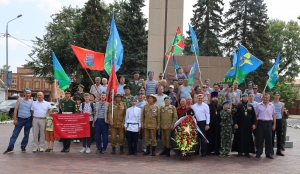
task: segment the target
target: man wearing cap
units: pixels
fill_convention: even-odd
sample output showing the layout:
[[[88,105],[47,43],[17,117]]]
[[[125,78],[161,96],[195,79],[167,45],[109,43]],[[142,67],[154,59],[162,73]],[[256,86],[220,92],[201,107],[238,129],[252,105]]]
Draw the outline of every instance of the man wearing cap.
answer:
[[[155,95],[151,94],[147,96],[147,100],[148,102],[144,107],[142,111],[142,115],[141,119],[142,125],[142,129],[144,129],[144,134],[146,146],[146,152],[143,153],[143,155],[149,155],[150,153],[150,135],[151,137],[152,152],[152,156],[156,155],[155,151],[157,143],[156,140],[156,131],[159,130],[160,126],[160,107],[157,105],[155,103],[157,99],[156,99]]]
[[[276,127],[276,115],[275,108],[273,104],[269,102],[270,98],[269,94],[265,93],[263,97],[263,102],[259,103],[256,107],[255,110],[257,121],[256,143],[256,158],[260,158],[262,154],[263,150],[263,145],[265,141],[265,153],[267,158],[273,159],[272,152],[272,130],[274,131]]]
[[[244,93],[250,94],[248,93],[254,93],[254,88],[253,90],[254,85],[255,84],[251,81],[248,82],[248,87],[245,91]]]
[[[193,90],[191,86],[188,86],[188,80],[186,77],[183,81],[183,85],[179,86],[178,91],[178,93],[177,94],[179,99],[186,98],[190,96],[193,96]]]
[[[274,101],[271,103],[273,104],[275,108],[276,120],[276,126],[275,130],[272,131],[272,142],[273,152],[274,150],[274,142],[275,134],[276,132],[277,144],[277,150],[276,154],[280,156],[284,156],[284,155],[281,151],[281,147],[282,129],[282,118],[284,111],[284,105],[279,101],[280,99],[280,93],[281,92],[278,91],[274,92]]]
[[[26,147],[28,144],[29,137],[31,125],[32,125],[32,118],[30,108],[33,101],[31,98],[31,89],[29,88],[25,88],[24,91],[24,97],[22,98],[18,98],[14,110],[13,118],[14,120],[14,126],[15,126],[11,137],[9,143],[8,147],[4,154],[8,153],[12,153],[14,148],[14,145],[23,127],[24,127],[24,136],[21,143],[21,150],[23,153],[26,152]]]
[[[100,85],[101,79],[100,77],[96,77],[95,80],[95,84],[91,86],[90,91],[90,93],[94,95],[95,97],[95,101],[101,100],[100,99],[100,93],[97,91],[100,91],[101,83]]]
[[[108,115],[108,119],[110,124],[111,138],[111,142],[112,150],[111,154],[115,154],[116,152],[116,147],[115,149],[116,143],[117,133],[119,136],[119,142],[120,150],[120,154],[124,154],[123,148],[124,142],[124,122],[126,114],[126,110],[127,108],[125,103],[121,102],[122,96],[122,95],[118,93],[114,95],[115,102],[113,102],[113,107],[111,102],[110,106],[109,104]],[[113,109],[113,115],[112,112],[112,107]]]
[[[258,103],[262,102],[262,99],[263,95],[262,94],[258,92],[258,85],[253,85],[253,89],[254,93],[253,92],[254,96],[254,101],[258,102]]]
[[[178,83],[178,79],[173,79],[172,84],[174,87],[174,91],[177,95],[179,86]]]
[[[206,136],[206,132],[209,130],[210,118],[210,114],[209,107],[206,103],[202,102],[204,101],[204,96],[200,94],[197,98],[199,100],[193,105],[192,105],[191,109],[193,109],[197,122],[197,124],[199,127],[204,136]],[[202,157],[205,157],[207,153],[207,143],[201,138],[198,142],[202,141],[201,142],[201,153]],[[195,155],[199,155],[199,151],[200,145],[195,151]],[[200,138],[200,135],[199,136]]]
[[[223,103],[224,100],[225,102],[225,96],[220,90],[219,84],[220,86],[220,84],[216,82],[213,84],[213,92],[218,92],[218,102],[219,104]]]
[[[187,106],[186,103],[186,99],[181,99],[180,102],[180,106],[177,107],[177,111],[178,119],[184,116],[185,116],[186,113],[189,109],[190,111],[190,106]]]
[[[218,92],[212,92],[211,95],[211,101],[209,105],[210,117],[209,129],[206,134],[207,134],[207,138],[209,141],[208,145],[207,146],[207,154],[209,154],[213,152],[215,154],[219,154],[220,146],[220,140],[221,142],[220,135],[220,113],[223,108],[221,104],[219,104],[218,99]]]
[[[131,102],[131,107],[126,110],[126,116],[124,125],[126,133],[126,137],[128,142],[128,155],[134,154],[136,157],[137,153],[137,148],[139,132],[141,128],[141,109],[136,106],[137,99],[136,97],[132,97],[130,98]]]
[[[127,108],[131,107],[130,98],[134,96],[131,95],[131,86],[127,85],[126,84],[123,88],[125,93],[124,94],[122,98],[122,103],[123,101],[126,105],[126,109]]]
[[[124,95],[125,94],[124,87],[126,84],[125,85],[125,80],[124,76],[121,76],[119,80],[120,80],[120,81],[117,87],[117,93],[121,93],[119,94]]]
[[[232,151],[234,151],[238,152],[238,157],[243,155],[243,154],[247,157],[251,157],[250,153],[255,153],[254,146],[253,138],[252,135],[252,131],[256,129],[256,116],[254,108],[252,105],[248,104],[248,94],[244,93],[242,96],[242,102],[238,104],[237,108],[237,112],[233,116],[233,120],[235,131],[234,138],[232,146]]]
[[[145,92],[146,95],[155,94],[157,89],[158,83],[155,79],[154,81],[154,72],[152,71],[148,71],[148,78],[149,76],[148,80],[145,81],[143,85],[146,91]]]
[[[139,87],[143,85],[141,81],[140,83],[139,77],[140,71],[135,71],[131,74],[133,75],[133,80],[130,80],[128,84],[131,88],[131,95],[134,96],[138,93],[138,91]]]
[[[75,101],[78,97],[79,98],[83,99],[84,97],[84,93],[83,89],[84,91],[84,86],[81,84],[79,84],[78,87],[78,91],[75,92],[73,98]]]
[[[75,101],[71,99],[71,95],[70,91],[66,90],[68,91],[65,91],[65,98],[60,101],[59,106],[59,113],[62,114],[64,112],[70,112],[75,113],[76,111],[76,103]],[[66,138],[62,138],[63,146],[63,150],[62,148],[61,152],[69,152],[70,150],[71,139]]]
[[[213,90],[210,86],[210,79],[206,79],[204,82],[208,89],[208,91],[210,94]]]
[[[165,155],[168,157],[170,156],[170,152],[171,146],[170,142],[171,138],[171,134],[173,127],[173,126],[178,119],[178,117],[176,107],[170,104],[171,101],[169,96],[166,96],[164,99],[165,105],[160,108],[160,112],[161,116],[160,117],[161,121],[160,122],[161,134],[161,138],[164,150],[159,154],[161,155]]]
[[[229,109],[229,101],[225,101],[222,103],[223,107],[223,108],[220,113],[220,119],[221,117],[220,124],[220,133],[221,141],[220,152],[220,156],[224,156],[225,154],[228,158],[231,149],[232,131],[232,125],[233,123],[232,118],[231,109]]]

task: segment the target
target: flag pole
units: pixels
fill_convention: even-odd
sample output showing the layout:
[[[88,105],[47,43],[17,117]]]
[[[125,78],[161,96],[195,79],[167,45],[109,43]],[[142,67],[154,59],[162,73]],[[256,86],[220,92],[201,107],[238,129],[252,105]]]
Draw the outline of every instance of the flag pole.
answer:
[[[170,55],[173,53],[170,53],[168,57],[168,59],[165,67],[164,70],[162,78],[163,81],[165,74],[166,70],[170,57]]]
[[[262,93],[265,93],[266,88],[270,79],[270,77],[269,77],[264,88],[264,89]]]
[[[113,110],[114,106],[114,89],[112,89],[112,119],[114,115],[113,116],[114,112],[114,108]]]
[[[95,85],[95,82],[94,82],[89,74],[85,68],[85,71],[87,74],[89,78],[93,85],[94,84]],[[98,90],[96,90],[99,95],[101,95],[97,88],[96,89]],[[95,86],[95,87],[96,87],[97,86]]]
[[[199,64],[197,54],[196,48],[194,44],[193,44],[195,56],[198,68],[199,72],[199,78],[201,79],[201,83],[202,85],[201,73]]]

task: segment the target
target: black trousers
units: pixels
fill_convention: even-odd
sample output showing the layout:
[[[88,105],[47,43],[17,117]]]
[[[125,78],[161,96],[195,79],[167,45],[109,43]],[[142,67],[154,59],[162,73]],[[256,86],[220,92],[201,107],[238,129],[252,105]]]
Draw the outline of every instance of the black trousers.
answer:
[[[62,139],[63,144],[63,148],[67,149],[70,148],[71,140],[72,139]]]
[[[207,144],[202,137],[200,133],[197,134],[199,134],[198,136],[198,140],[199,144],[201,141],[201,153],[202,155],[206,155],[207,153]],[[206,130],[205,132],[206,121],[198,121],[197,124],[204,136],[206,137]],[[195,151],[196,154],[199,154],[200,146],[198,146]]]
[[[256,137],[256,150],[257,148],[256,154],[258,155],[262,155],[263,149],[263,144],[265,140],[265,154],[267,155],[271,155],[272,151],[272,121],[264,121],[258,120],[257,126]]]
[[[126,136],[128,144],[128,153],[131,154],[136,153],[137,151],[137,146],[138,142],[139,132],[137,132],[127,131],[126,134]]]
[[[274,142],[275,134],[276,132],[277,144],[277,151],[280,151],[281,146],[282,132],[283,127],[282,126],[282,119],[276,119],[276,127],[275,131],[272,131],[272,145],[273,149],[275,144]]]

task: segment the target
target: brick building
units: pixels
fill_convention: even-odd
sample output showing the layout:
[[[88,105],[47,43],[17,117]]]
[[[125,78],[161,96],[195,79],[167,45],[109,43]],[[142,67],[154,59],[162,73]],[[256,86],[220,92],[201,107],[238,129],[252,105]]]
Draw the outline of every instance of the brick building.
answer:
[[[43,92],[45,96],[45,100],[48,101],[55,101],[55,97],[59,98],[64,97],[63,95],[64,95],[63,91],[60,90],[58,85],[56,85],[57,89],[57,95],[55,96],[55,91],[54,84],[49,84],[45,79],[38,77],[34,77],[33,72],[32,70],[25,66],[23,67],[17,67],[17,73],[13,73],[12,76],[12,84],[13,85],[9,86],[8,95],[10,97],[20,95],[18,96],[22,96],[22,95],[24,88],[31,88],[32,92],[32,97],[35,97],[37,92]]]

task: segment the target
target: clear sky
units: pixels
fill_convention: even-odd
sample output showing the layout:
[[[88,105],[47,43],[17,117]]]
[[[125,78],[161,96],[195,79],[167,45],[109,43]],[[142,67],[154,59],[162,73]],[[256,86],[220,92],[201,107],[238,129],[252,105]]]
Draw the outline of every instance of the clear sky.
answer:
[[[12,38],[8,39],[9,44],[8,51],[9,59],[8,63],[11,67],[12,72],[16,72],[16,68],[26,63],[25,59],[31,59],[27,56],[31,51],[32,42],[25,40],[34,40],[36,36],[41,37],[45,34],[45,27],[51,20],[50,15],[59,11],[62,6],[74,6],[83,7],[86,0],[0,0],[0,55],[1,61],[0,66],[5,65],[6,61],[6,42],[3,34],[6,32],[6,23],[21,13],[23,16],[9,23],[8,27],[9,34],[16,38],[21,39],[22,43]],[[268,7],[268,12],[269,18],[288,21],[289,20],[296,20],[300,14],[299,7],[300,3],[299,0],[264,0]],[[184,23],[183,34],[187,29],[187,25],[192,15],[192,7],[198,0],[184,0]],[[149,7],[149,0],[146,0],[146,7],[144,7],[143,11],[148,19]],[[225,12],[229,7],[229,0],[224,0],[225,4]],[[114,0],[103,0],[109,3]]]

